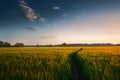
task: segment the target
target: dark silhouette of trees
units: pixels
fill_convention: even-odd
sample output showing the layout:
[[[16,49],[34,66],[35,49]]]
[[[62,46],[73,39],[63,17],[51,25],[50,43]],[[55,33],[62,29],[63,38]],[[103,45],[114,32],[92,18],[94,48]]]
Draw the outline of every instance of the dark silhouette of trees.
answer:
[[[16,44],[12,45],[8,42],[0,41],[0,47],[25,47],[23,46],[28,47],[48,47],[59,46],[64,47],[77,46],[120,46],[120,44],[104,43],[93,43],[89,44],[85,43],[71,44],[68,44],[64,42],[64,43],[57,45],[51,45],[53,44],[45,45],[38,45],[40,44],[32,45],[24,45],[24,43],[18,42]]]
[[[0,47],[10,47],[12,45],[8,42],[6,42],[0,41]]]
[[[64,43],[63,42],[62,46],[68,46],[68,44]]]
[[[10,47],[12,45],[8,42],[4,42],[4,47]]]
[[[120,46],[120,44],[116,44],[116,46]]]
[[[36,47],[39,47],[41,45],[37,44],[36,43]]]
[[[24,44],[19,42],[14,45],[16,47],[24,47]]]
[[[4,42],[2,41],[0,41],[0,47],[3,47],[4,46]]]

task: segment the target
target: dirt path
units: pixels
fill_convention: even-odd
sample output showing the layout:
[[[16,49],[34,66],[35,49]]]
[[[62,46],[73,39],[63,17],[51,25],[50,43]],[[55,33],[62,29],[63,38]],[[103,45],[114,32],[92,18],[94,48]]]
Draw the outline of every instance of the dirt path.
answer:
[[[69,56],[69,62],[70,62],[73,73],[73,80],[84,80],[84,77],[82,73],[82,67],[83,69],[82,64],[83,62],[81,60],[78,54],[78,52],[82,51],[83,48],[82,48],[74,52],[72,52]]]

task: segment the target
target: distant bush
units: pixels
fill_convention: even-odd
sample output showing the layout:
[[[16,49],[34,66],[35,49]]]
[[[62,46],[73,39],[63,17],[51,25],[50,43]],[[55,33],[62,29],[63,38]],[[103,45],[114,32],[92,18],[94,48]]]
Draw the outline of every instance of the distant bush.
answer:
[[[62,46],[68,46],[68,44],[67,43],[63,43]]]
[[[24,47],[24,44],[22,43],[17,43],[13,46],[18,47]]]

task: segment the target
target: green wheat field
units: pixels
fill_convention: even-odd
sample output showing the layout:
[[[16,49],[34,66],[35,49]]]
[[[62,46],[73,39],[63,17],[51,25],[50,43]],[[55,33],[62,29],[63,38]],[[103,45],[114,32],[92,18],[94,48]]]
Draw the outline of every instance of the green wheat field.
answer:
[[[120,47],[118,46],[109,46],[105,47],[12,47],[4,48],[6,47],[0,48],[0,80],[120,80]]]

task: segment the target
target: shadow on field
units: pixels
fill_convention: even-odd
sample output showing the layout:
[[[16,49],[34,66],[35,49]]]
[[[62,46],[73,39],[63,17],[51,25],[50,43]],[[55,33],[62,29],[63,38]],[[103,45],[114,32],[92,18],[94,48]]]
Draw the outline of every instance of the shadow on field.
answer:
[[[84,66],[83,68],[84,61],[78,54],[78,52],[82,51],[84,49],[82,48],[74,52],[72,52],[69,56],[68,60],[71,66],[73,76],[73,80],[85,80],[85,76],[83,75],[84,73]]]

